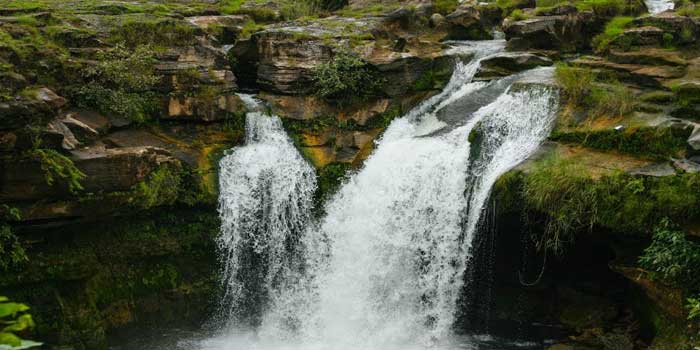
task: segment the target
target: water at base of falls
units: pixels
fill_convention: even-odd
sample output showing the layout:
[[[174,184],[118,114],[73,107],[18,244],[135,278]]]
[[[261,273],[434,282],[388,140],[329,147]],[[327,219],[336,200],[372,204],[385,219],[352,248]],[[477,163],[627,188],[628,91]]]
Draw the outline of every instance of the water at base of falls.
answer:
[[[222,326],[215,334],[179,342],[177,348],[208,350],[292,350],[495,349],[541,349],[543,344],[516,343],[483,337],[463,337],[453,334],[458,298],[463,294],[464,276],[472,242],[495,179],[531,155],[549,133],[557,107],[557,91],[543,84],[516,89],[508,88],[517,77],[491,82],[471,82],[481,59],[504,49],[504,40],[461,43],[452,51],[474,55],[470,63],[457,65],[454,75],[443,92],[424,102],[405,116],[392,122],[361,170],[352,176],[325,205],[326,216],[314,223],[309,216],[315,183],[312,169],[295,150],[277,118],[254,111],[247,116],[247,144],[230,152],[222,161],[220,210],[223,230],[219,241],[224,264],[223,285],[226,292],[222,306]],[[523,75],[551,75],[551,69],[540,69]]]

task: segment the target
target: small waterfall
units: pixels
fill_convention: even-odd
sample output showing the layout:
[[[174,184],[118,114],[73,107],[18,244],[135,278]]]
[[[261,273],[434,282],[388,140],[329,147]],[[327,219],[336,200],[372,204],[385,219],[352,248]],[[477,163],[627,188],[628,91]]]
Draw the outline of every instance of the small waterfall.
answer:
[[[656,14],[670,10],[673,10],[675,7],[675,2],[672,0],[644,0],[645,3],[650,14]]]
[[[452,53],[473,55],[470,63],[459,63],[447,88],[403,117],[393,121],[364,166],[326,203],[326,215],[316,223],[310,221],[311,196],[316,186],[312,168],[298,155],[282,128],[278,118],[255,112],[247,114],[247,144],[227,155],[221,162],[221,204],[222,232],[219,242],[223,253],[226,314],[240,324],[242,320],[255,327],[257,336],[250,338],[231,335],[205,342],[205,349],[245,348],[250,349],[409,349],[444,344],[453,332],[458,300],[463,293],[465,276],[473,241],[495,180],[534,152],[548,134],[557,109],[557,94],[554,89],[538,86],[516,89],[509,87],[517,77],[491,82],[471,82],[482,58],[503,50],[504,40],[459,44]],[[551,69],[523,73],[551,75]],[[472,131],[480,135],[473,143],[469,142]],[[260,315],[254,320],[245,320],[249,315]]]
[[[240,95],[250,110],[246,117],[246,145],[230,150],[220,162],[220,188],[219,211],[222,224],[218,243],[223,264],[222,279],[224,294],[221,313],[223,318],[232,322],[254,326],[260,323],[260,316],[266,308],[274,308],[289,286],[296,284],[299,275],[303,275],[305,250],[303,236],[309,221],[313,194],[316,188],[316,177],[313,169],[300,155],[287,135],[278,117],[266,115],[262,112],[260,104],[249,95]]]

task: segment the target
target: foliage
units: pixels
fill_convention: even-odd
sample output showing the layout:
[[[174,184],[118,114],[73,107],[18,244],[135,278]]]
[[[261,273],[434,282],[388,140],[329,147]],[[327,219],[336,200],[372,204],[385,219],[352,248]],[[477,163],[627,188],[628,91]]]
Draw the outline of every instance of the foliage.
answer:
[[[522,190],[527,206],[545,212],[548,216],[542,236],[537,240],[537,248],[543,250],[551,250],[557,253],[562,253],[565,245],[573,240],[573,234],[577,231],[591,228],[595,221],[597,207],[596,191],[590,178],[587,174],[584,167],[574,162],[561,162],[553,158],[540,163],[525,179]]]
[[[171,20],[162,20],[160,21],[128,21],[119,25],[114,27],[110,33],[110,40],[114,43],[122,43],[131,48],[147,45],[166,46],[176,43],[181,46],[185,46],[194,42],[195,38],[195,27],[183,21]]]
[[[130,50],[123,44],[118,44],[111,50],[102,52],[99,56],[99,61],[96,65],[86,68],[84,73],[89,82],[72,90],[71,94],[77,106],[84,108],[95,108],[106,114],[114,114],[139,122],[144,122],[159,109],[154,93],[148,91],[160,81],[154,70],[155,54],[151,46],[140,46]]]
[[[355,98],[363,99],[377,94],[380,90],[383,84],[383,80],[377,77],[377,74],[370,65],[358,57],[349,53],[343,52],[339,52],[330,62],[319,65],[314,71],[314,83],[316,94],[328,100],[343,100]]]
[[[10,350],[14,349],[25,348],[25,346],[40,346],[40,343],[23,340],[16,334],[30,329],[35,326],[32,316],[28,313],[29,307],[25,304],[10,302],[8,297],[0,296],[0,345],[4,345],[8,346]]]
[[[510,17],[513,21],[518,21],[526,19],[530,17],[528,16],[521,11],[523,10],[517,9],[516,9],[511,12]]]
[[[436,12],[445,15],[451,13],[455,11],[459,5],[459,1],[457,0],[433,0],[433,5],[435,9]]]
[[[611,41],[624,32],[625,27],[634,19],[633,17],[617,16],[612,19],[607,23],[603,33],[599,34],[593,38],[592,44],[597,51],[603,51],[607,48]]]
[[[695,320],[700,320],[700,296],[696,296],[698,297],[692,297],[687,299],[687,302],[686,307],[688,311],[688,320],[692,321]]]
[[[535,164],[534,168],[521,177],[520,200],[530,212],[544,214],[543,235],[537,239],[540,249],[550,249],[556,252],[562,252],[566,244],[573,241],[576,233],[587,231],[595,225],[601,225],[614,231],[629,234],[646,234],[664,218],[674,221],[686,221],[700,219],[700,198],[695,194],[700,192],[700,174],[679,174],[675,176],[657,177],[642,177],[619,172],[597,177],[587,172],[586,166],[573,159],[561,159],[557,157],[550,157]],[[515,186],[513,181],[509,181],[509,186]]]
[[[582,0],[574,2],[579,11],[593,11],[597,16],[611,17],[625,13],[633,13],[637,12],[636,7],[631,7],[636,5],[633,1],[623,0]]]
[[[564,95],[568,102],[577,105],[582,104],[592,84],[596,78],[595,74],[591,70],[583,68],[569,66],[563,63],[559,63],[556,67],[555,72],[555,78],[562,88]]]
[[[84,188],[79,182],[85,178],[85,174],[80,171],[75,165],[71,159],[52,149],[35,148],[27,152],[27,156],[32,159],[36,159],[41,163],[41,167],[45,177],[46,183],[51,186],[55,183],[57,179],[63,179],[67,183],[69,190],[73,193]]]
[[[625,129],[620,131],[612,129],[564,132],[555,131],[550,138],[556,141],[567,143],[575,143],[587,147],[603,150],[611,150],[652,159],[665,159],[679,155],[686,149],[687,139],[690,135],[690,129],[646,127]]]
[[[3,203],[0,207],[0,270],[6,270],[10,267],[18,265],[27,260],[26,252],[19,241],[16,235],[13,233],[12,228],[9,222],[20,220],[20,214],[18,210]]]
[[[683,232],[673,229],[666,219],[656,229],[653,236],[653,240],[651,245],[645,249],[644,254],[639,258],[639,262],[642,267],[652,272],[652,276],[658,278],[667,283],[690,290],[696,290],[700,288],[700,275],[698,268],[700,265],[700,244],[688,240]]]
[[[555,77],[557,81],[563,89],[565,99],[570,105],[580,110],[586,111],[589,116],[593,118],[604,117],[614,117],[623,116],[633,111],[636,104],[634,96],[631,90],[612,77],[603,78],[588,68],[574,67],[561,63],[556,66]]]

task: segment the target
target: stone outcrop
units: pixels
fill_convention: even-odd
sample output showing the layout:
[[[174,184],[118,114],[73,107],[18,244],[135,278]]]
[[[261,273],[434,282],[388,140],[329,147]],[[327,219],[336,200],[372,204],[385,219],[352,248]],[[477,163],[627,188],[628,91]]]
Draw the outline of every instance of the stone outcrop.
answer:
[[[550,66],[554,63],[548,58],[525,52],[507,52],[494,55],[482,60],[478,71],[475,77],[482,79],[491,79],[509,75],[540,66]]]
[[[492,39],[492,34],[490,33],[488,23],[486,23],[486,19],[482,19],[481,14],[478,8],[473,6],[460,6],[456,11],[446,16],[447,28],[448,35],[445,39],[450,40],[477,40]]]
[[[578,50],[584,50],[590,47],[590,41],[599,28],[598,21],[592,12],[577,12],[565,15],[551,16],[539,16],[506,24],[504,29],[508,43],[508,49],[515,51],[532,49],[551,50],[560,50],[566,52],[572,52]]]

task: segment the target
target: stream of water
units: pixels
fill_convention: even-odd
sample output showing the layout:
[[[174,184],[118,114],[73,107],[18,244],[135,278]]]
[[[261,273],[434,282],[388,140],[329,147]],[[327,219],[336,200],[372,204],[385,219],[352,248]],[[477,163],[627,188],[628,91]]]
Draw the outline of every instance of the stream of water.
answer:
[[[224,268],[222,280],[225,291],[218,321],[219,329],[213,334],[196,336],[176,343],[183,349],[218,350],[241,349],[281,350],[462,349],[501,350],[539,348],[543,345],[453,334],[458,301],[464,287],[464,274],[475,234],[495,179],[531,155],[548,135],[558,107],[557,90],[545,85],[512,86],[513,82],[523,77],[546,80],[552,72],[549,68],[529,71],[520,75],[491,82],[472,81],[482,59],[503,50],[504,40],[458,43],[452,53],[474,55],[468,63],[459,63],[445,90],[391,123],[362,169],[351,176],[325,206],[325,216],[313,221],[310,215],[315,184],[313,169],[302,159],[283,130],[279,118],[263,114],[251,96],[244,96],[254,111],[247,115],[247,140],[245,146],[234,149],[221,161],[221,205],[222,231],[219,240]]]

